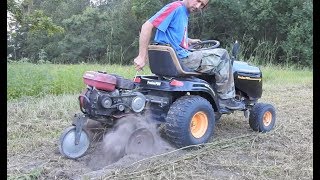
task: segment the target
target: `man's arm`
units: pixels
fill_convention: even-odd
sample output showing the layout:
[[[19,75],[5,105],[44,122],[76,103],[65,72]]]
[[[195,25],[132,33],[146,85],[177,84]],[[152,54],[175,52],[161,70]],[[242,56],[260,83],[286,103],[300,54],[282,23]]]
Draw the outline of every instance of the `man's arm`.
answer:
[[[135,69],[137,70],[141,70],[145,65],[147,60],[148,52],[148,47],[154,26],[148,21],[146,21],[142,26],[139,39],[139,53],[137,57],[134,60]]]

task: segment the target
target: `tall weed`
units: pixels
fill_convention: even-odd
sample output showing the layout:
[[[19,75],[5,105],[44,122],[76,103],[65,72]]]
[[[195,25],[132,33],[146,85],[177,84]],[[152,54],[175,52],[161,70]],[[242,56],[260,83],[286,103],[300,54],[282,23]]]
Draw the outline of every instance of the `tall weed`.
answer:
[[[257,42],[251,37],[246,37],[246,35],[244,35],[242,39],[240,53],[240,57],[244,59],[246,59],[247,62],[251,62],[255,64],[264,65],[273,64],[277,64],[276,57],[278,51],[280,47],[280,45],[277,40],[273,42],[265,40],[260,40]]]

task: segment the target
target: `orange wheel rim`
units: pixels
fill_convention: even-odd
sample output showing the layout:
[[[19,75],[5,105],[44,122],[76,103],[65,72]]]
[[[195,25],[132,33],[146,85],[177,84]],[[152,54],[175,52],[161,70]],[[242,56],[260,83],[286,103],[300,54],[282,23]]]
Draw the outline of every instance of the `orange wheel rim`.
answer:
[[[206,133],[208,126],[208,118],[206,114],[204,112],[200,111],[199,111],[192,117],[190,125],[190,129],[192,134],[195,138],[200,138]]]
[[[264,126],[269,126],[272,120],[272,113],[269,111],[268,111],[264,113],[263,118],[263,122]]]

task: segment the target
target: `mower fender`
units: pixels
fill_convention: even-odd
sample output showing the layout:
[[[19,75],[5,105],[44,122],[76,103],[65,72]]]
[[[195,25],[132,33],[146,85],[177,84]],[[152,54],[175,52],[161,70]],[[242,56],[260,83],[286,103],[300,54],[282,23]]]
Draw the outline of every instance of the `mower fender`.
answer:
[[[206,98],[213,106],[215,110],[220,111],[220,107],[218,105],[218,97],[216,92],[209,84],[205,83],[204,83],[200,85],[195,89],[190,90],[192,91],[188,91],[192,94],[200,94],[201,96]],[[194,92],[196,93],[191,93]]]
[[[169,80],[163,80],[155,79],[154,77],[150,76],[149,77],[145,76],[141,78],[141,83],[140,81],[139,87],[143,90],[148,90],[146,91],[153,90],[157,91],[174,92],[184,92],[192,94],[199,94],[208,100],[213,105],[216,110],[220,111],[220,107],[216,105],[218,104],[217,95],[216,91],[207,82],[197,78],[191,78],[187,79],[187,78],[184,79],[176,78]]]

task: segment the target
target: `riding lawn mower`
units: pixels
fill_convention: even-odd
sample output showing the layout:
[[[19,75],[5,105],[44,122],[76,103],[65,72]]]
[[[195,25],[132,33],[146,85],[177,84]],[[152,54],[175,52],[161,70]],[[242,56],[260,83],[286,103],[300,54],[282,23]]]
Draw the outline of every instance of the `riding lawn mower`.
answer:
[[[219,106],[219,99],[215,87],[215,76],[192,71],[182,65],[177,57],[175,51],[170,45],[158,44],[151,44],[148,51],[149,59],[149,65],[152,75],[136,75],[133,80],[124,78],[118,75],[100,71],[88,71],[84,73],[83,78],[86,87],[83,92],[79,95],[79,102],[81,113],[75,115],[72,126],[66,128],[60,137],[59,147],[60,153],[68,158],[76,159],[85,155],[92,141],[90,132],[84,127],[89,119],[99,123],[103,126],[112,128],[120,119],[130,115],[139,115],[150,114],[151,118],[158,126],[162,128],[166,139],[177,148],[193,145],[198,145],[206,143],[213,134],[216,122],[218,122],[222,114],[230,114],[236,111],[243,111],[246,118],[249,118],[249,125],[254,131],[263,132],[267,132],[273,129],[276,119],[275,108],[270,104],[256,102],[262,97],[262,72],[258,67],[252,66],[245,62],[237,60],[237,56],[240,44],[237,41],[233,46],[231,54],[231,61],[233,65],[233,70],[236,96],[236,100],[243,104],[243,108],[233,110]],[[137,148],[141,148],[154,145],[154,137],[147,127],[137,127],[128,139],[124,151],[129,154],[128,149]],[[208,40],[191,46],[190,51],[210,49],[218,48],[220,44],[217,40]]]

